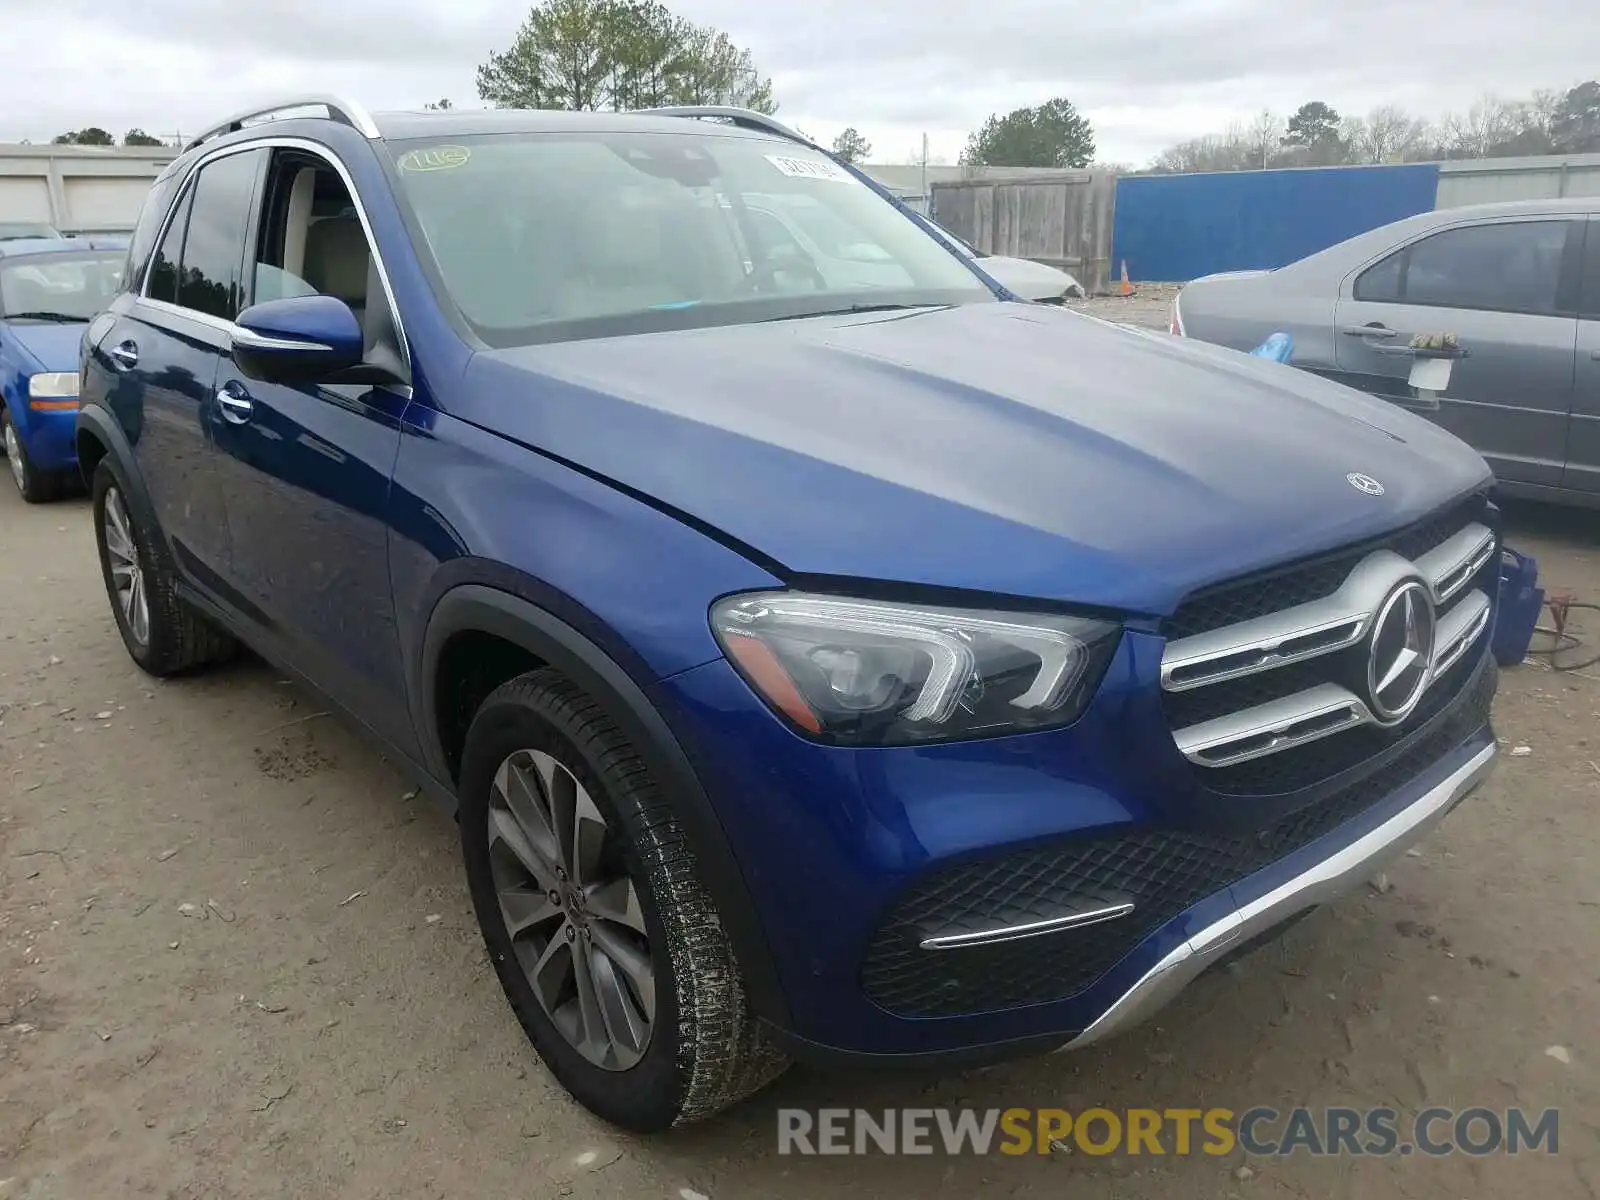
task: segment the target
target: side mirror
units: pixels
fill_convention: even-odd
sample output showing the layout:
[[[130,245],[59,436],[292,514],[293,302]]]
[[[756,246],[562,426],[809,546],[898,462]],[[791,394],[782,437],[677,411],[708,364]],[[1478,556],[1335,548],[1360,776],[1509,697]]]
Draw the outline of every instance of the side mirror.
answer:
[[[323,295],[308,295],[262,302],[239,313],[231,343],[234,361],[246,376],[267,382],[304,384],[324,381],[363,362],[364,334],[352,309],[340,299]]]

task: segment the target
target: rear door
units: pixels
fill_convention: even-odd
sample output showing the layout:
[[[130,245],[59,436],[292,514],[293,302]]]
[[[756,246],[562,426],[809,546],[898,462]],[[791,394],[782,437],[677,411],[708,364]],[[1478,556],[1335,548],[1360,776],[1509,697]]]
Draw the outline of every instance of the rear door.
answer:
[[[187,575],[202,586],[227,599],[224,575],[229,553],[227,519],[218,483],[208,417],[214,404],[213,387],[221,356],[230,352],[229,325],[237,310],[246,220],[266,152],[246,150],[207,160],[188,181],[160,236],[143,277],[112,305],[113,326],[95,345],[89,369],[102,377],[107,401],[129,437],[140,472],[163,530]]]
[[[1414,407],[1479,450],[1501,480],[1558,487],[1564,472],[1577,330],[1576,285],[1584,222],[1576,219],[1538,217],[1469,223],[1428,234],[1372,263],[1345,281],[1336,312],[1336,358],[1342,379],[1395,402]],[[1414,359],[1405,351],[1408,340],[1419,333],[1454,333],[1468,355],[1455,363],[1448,387],[1434,410],[1421,403],[1407,381]]]
[[[1587,224],[1582,287],[1581,314],[1578,325],[1578,346],[1575,368],[1575,386],[1568,441],[1568,458],[1564,479],[1564,487],[1581,492],[1600,493],[1600,217],[1591,217]]]

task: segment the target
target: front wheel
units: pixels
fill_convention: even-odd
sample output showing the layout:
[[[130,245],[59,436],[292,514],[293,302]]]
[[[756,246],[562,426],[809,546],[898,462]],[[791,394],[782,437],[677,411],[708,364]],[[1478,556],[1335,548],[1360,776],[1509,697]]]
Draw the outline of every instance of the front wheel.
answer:
[[[30,459],[7,409],[0,405],[0,432],[12,479],[19,493],[25,502],[33,504],[43,503],[56,498],[61,492],[61,476],[39,470]]]
[[[586,1107],[611,1123],[639,1132],[654,1132],[709,1116],[757,1090],[782,1071],[787,1062],[750,1011],[730,942],[703,887],[683,830],[640,756],[593,699],[555,670],[541,669],[504,684],[483,703],[468,732],[461,775],[460,830],[470,890],[491,959],[519,1022],[552,1073]]]

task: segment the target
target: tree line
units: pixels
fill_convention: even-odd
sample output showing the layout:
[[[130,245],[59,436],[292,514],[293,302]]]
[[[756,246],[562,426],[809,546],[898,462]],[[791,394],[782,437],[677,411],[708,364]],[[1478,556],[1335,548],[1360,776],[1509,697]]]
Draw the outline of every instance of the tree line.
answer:
[[[1248,170],[1289,167],[1374,164],[1593,152],[1600,151],[1600,81],[1590,80],[1566,90],[1541,90],[1524,99],[1511,101],[1487,94],[1464,111],[1451,113],[1434,122],[1422,119],[1395,105],[1378,106],[1364,116],[1344,116],[1324,101],[1308,101],[1286,120],[1265,109],[1249,122],[1236,122],[1225,131],[1178,143],[1159,154],[1149,169],[1151,173]]]
[[[1515,102],[1486,94],[1466,110],[1429,122],[1396,105],[1378,106],[1363,116],[1344,116],[1324,101],[1308,101],[1286,119],[1265,109],[1250,121],[1236,122],[1224,132],[1184,141],[1162,152],[1146,170],[1150,173],[1238,170],[1600,152],[1600,81],[1589,80],[1566,90],[1542,90]],[[989,117],[969,138],[960,162],[971,165],[1082,168],[1094,161],[1095,141],[1091,124],[1063,97],[1040,105]]]
[[[69,145],[113,146],[118,144],[113,135],[103,128],[91,126],[80,130],[69,131],[53,138],[52,144]],[[160,146],[166,144],[161,138],[149,134],[139,128],[133,128],[126,133],[120,144],[124,146]]]

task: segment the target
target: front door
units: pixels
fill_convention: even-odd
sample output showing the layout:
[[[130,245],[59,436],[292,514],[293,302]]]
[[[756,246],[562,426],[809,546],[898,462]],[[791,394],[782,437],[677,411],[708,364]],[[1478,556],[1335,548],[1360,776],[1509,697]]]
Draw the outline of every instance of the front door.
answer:
[[[401,417],[408,402],[403,384],[286,385],[248,378],[229,357],[221,365],[213,430],[227,476],[227,508],[233,548],[231,572],[249,603],[258,639],[275,649],[330,696],[363,715],[402,749],[414,744],[389,580],[387,511],[390,479],[399,448]],[[376,272],[370,245],[345,183],[330,162],[308,151],[276,150],[263,192],[247,284],[254,302],[313,293],[331,294],[349,303],[367,328],[374,358],[385,357],[383,344],[397,326]]]
[[[1467,224],[1431,234],[1372,264],[1348,283],[1336,309],[1336,355],[1341,378],[1398,403],[1414,407],[1482,452],[1500,480],[1559,487],[1565,466],[1569,414],[1572,410],[1574,349],[1577,336],[1575,266],[1583,228],[1582,221],[1544,218]],[[1406,382],[1414,360],[1405,352],[1412,335],[1453,332],[1468,355],[1454,364],[1448,387],[1433,410],[1420,401]]]

